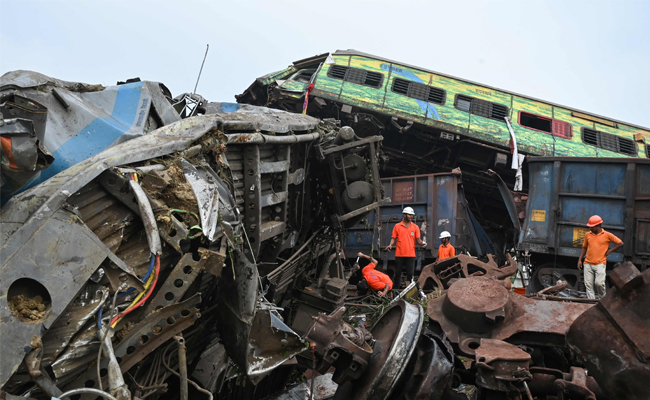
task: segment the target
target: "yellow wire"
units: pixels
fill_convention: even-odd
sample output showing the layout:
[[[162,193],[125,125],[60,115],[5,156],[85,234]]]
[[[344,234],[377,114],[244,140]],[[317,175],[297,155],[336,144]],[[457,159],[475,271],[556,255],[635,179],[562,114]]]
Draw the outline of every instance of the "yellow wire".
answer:
[[[145,287],[143,291],[139,293],[139,294],[126,309],[127,310],[130,308],[140,300],[147,291],[147,290],[153,281],[155,275],[152,270],[152,272],[147,281],[145,285]],[[110,325],[114,328],[119,322],[123,317],[118,318],[113,325]]]

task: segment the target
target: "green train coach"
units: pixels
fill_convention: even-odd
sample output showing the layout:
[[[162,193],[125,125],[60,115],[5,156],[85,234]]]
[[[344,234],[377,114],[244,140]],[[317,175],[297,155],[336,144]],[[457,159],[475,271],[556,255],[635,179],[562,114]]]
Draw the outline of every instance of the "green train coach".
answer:
[[[509,169],[511,132],[506,121],[508,116],[520,153],[528,155],[586,157],[650,157],[650,129],[619,121],[481,84],[351,50],[339,51],[332,54],[327,53],[295,62],[287,68],[258,78],[245,92],[237,96],[237,102],[273,107],[302,113],[306,93],[312,82],[306,113],[323,118],[335,118],[354,128],[359,136],[384,135],[384,149],[393,162],[392,166],[394,174],[419,173],[461,167],[464,173],[502,166],[505,172]]]

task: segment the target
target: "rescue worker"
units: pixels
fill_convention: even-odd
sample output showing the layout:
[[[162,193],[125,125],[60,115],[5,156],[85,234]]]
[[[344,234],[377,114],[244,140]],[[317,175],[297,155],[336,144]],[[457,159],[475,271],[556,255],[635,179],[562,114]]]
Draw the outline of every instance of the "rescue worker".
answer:
[[[358,256],[369,260],[369,264],[362,269],[362,275],[363,275],[366,287],[371,289],[376,292],[379,297],[383,297],[386,296],[393,286],[393,282],[388,275],[375,269],[378,263],[379,262],[372,257],[359,252]],[[356,286],[363,291],[364,287],[364,282],[362,281]]]
[[[437,262],[455,256],[455,249],[450,243],[451,234],[447,231],[442,231],[439,238],[443,243],[439,246]]]
[[[395,225],[393,229],[390,243],[385,249],[390,252],[396,241],[395,258],[395,269],[394,280],[399,284],[401,280],[402,270],[406,267],[407,282],[410,282],[413,278],[416,257],[415,248],[415,242],[424,247],[427,245],[420,238],[420,229],[413,221],[415,213],[411,207],[405,207],[402,212],[404,219]]]
[[[583,267],[582,258],[586,256],[584,263],[584,280],[588,298],[593,299],[597,298],[594,289],[594,285],[599,298],[604,296],[606,291],[605,285],[607,256],[623,246],[623,242],[617,237],[611,233],[604,230],[601,226],[603,222],[602,218],[597,215],[590,217],[587,226],[591,229],[585,236],[581,253],[577,265],[581,271]],[[611,242],[615,243],[614,247],[608,249]]]

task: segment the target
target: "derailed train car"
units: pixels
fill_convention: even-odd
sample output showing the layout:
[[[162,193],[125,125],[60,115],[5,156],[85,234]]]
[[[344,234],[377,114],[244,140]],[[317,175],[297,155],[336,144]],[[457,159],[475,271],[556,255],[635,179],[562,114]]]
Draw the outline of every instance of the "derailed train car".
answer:
[[[171,375],[180,376],[180,393],[187,397],[187,382],[198,381],[197,390],[219,393],[230,378],[246,376],[259,397],[282,388],[291,368],[276,368],[305,348],[305,341],[287,325],[300,318],[282,309],[293,290],[308,287],[315,280],[330,298],[333,292],[342,303],[347,285],[340,275],[319,272],[326,259],[341,246],[337,230],[383,203],[376,172],[377,143],[382,137],[360,140],[353,132],[310,117],[247,106],[234,113],[222,113],[228,105],[204,103],[200,115],[167,124],[127,142],[116,145],[66,169],[46,181],[11,198],[0,211],[2,237],[0,279],[3,300],[0,305],[1,359],[0,380],[6,394],[60,397],[64,391],[90,398],[111,394],[117,398],[159,396],[170,389],[166,382]],[[352,153],[369,164],[368,174],[353,181],[329,175],[337,159]],[[253,385],[274,371],[267,385]]]

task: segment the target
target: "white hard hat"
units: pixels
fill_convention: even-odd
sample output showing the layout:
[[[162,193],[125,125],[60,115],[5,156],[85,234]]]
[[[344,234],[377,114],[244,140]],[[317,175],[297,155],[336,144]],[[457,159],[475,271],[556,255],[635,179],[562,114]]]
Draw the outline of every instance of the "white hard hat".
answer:
[[[403,214],[406,214],[415,215],[415,214],[414,210],[410,207],[405,207],[402,211]]]
[[[442,231],[439,237],[439,239],[447,238],[451,238],[451,234],[447,231],[443,231],[443,233]]]

